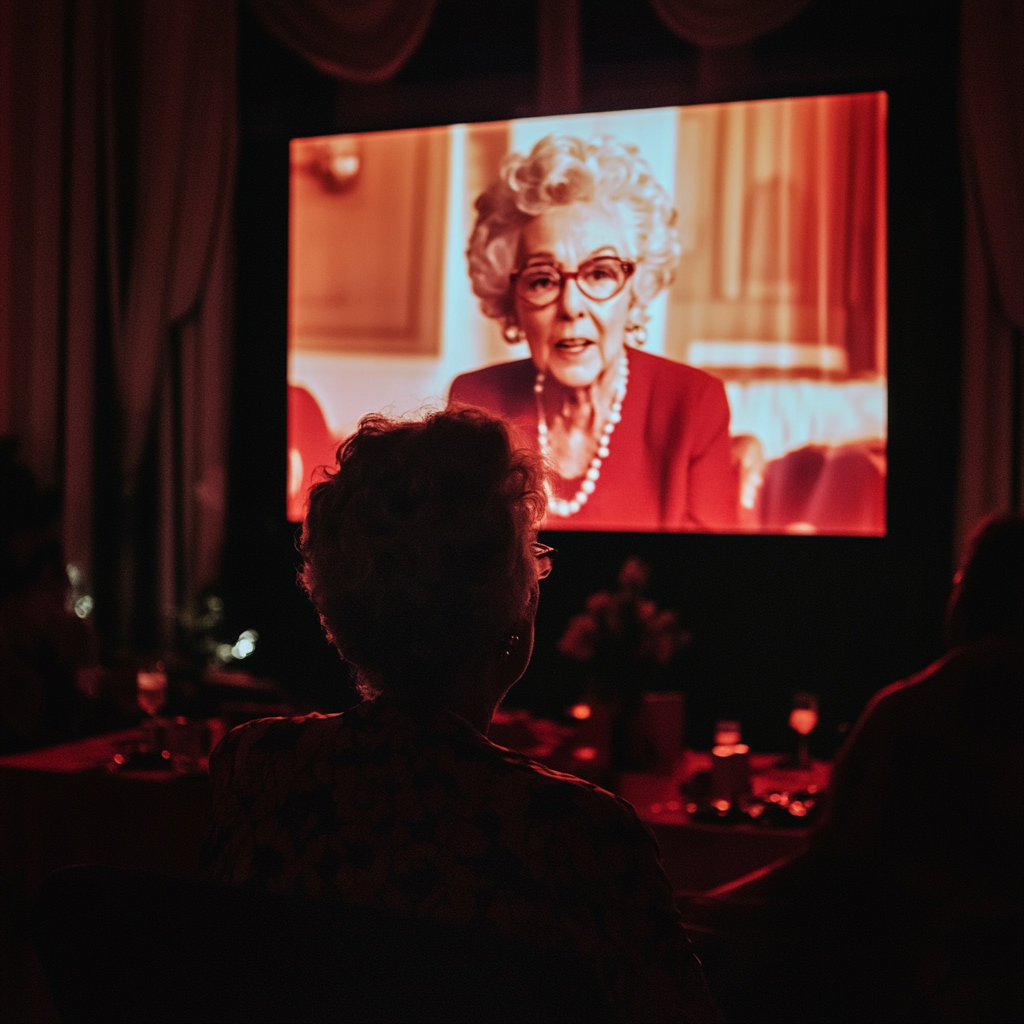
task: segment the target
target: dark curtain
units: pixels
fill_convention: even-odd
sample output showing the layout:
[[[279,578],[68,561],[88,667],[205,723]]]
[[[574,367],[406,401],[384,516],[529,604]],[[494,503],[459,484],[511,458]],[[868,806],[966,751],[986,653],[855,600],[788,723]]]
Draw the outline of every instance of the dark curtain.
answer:
[[[1022,404],[1021,350],[1024,331],[1024,0],[963,0],[961,18],[961,146],[966,193],[964,338],[958,538],[961,546],[975,523],[986,514],[1021,508]]]
[[[166,646],[173,643],[177,611],[217,575],[223,528],[230,309],[230,224],[236,142],[235,4],[202,0],[15,0],[7,6],[11,63],[7,81],[10,117],[2,124],[9,176],[4,196],[9,213],[3,248],[9,254],[3,340],[9,372],[4,427],[22,438],[26,456],[43,483],[61,485],[65,498],[66,557],[93,578],[98,614],[107,639],[118,645]]]

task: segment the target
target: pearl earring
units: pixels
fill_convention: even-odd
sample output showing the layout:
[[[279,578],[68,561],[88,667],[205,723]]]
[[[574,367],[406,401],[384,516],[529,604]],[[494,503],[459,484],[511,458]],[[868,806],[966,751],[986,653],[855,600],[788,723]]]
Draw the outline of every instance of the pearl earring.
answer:
[[[627,321],[624,328],[624,332],[629,343],[638,348],[643,346],[647,340],[646,324],[650,318],[645,304],[634,300],[629,309]]]
[[[514,344],[524,341],[526,337],[525,333],[519,325],[513,321],[508,321],[503,330],[503,335],[507,343]]]
[[[625,329],[625,333],[630,343],[636,347],[641,347],[646,343],[647,337],[646,327],[641,323],[635,323],[631,322],[626,324]]]

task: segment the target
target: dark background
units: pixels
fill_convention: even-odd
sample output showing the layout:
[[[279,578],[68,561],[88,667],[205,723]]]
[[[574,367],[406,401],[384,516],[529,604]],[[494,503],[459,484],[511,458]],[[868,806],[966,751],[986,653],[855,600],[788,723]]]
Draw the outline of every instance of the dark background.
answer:
[[[951,573],[959,407],[962,194],[957,145],[957,3],[933,3],[925,20],[912,4],[871,0],[819,0],[779,31],[710,62],[662,26],[647,3],[585,0],[582,6],[582,111],[883,89],[889,92],[889,333],[890,385],[888,537],[856,538],[550,533],[543,538],[560,549],[555,573],[544,582],[533,665],[507,701],[556,716],[572,698],[582,676],[553,649],[570,616],[593,590],[611,587],[623,559],[638,553],[654,567],[653,597],[676,610],[695,640],[679,662],[677,684],[688,693],[687,739],[692,746],[709,747],[714,718],[738,716],[754,749],[785,749],[793,743],[786,722],[792,692],[806,688],[821,694],[822,722],[811,743],[819,754],[830,754],[875,689],[925,666],[942,651],[942,615]],[[296,586],[295,526],[285,520],[288,140],[297,136],[520,117],[536,114],[536,5],[487,5],[465,0],[441,0],[422,46],[392,81],[366,87],[322,76],[267,35],[242,5],[240,47],[241,146],[237,198],[237,321],[224,596],[232,624],[261,633],[253,670],[277,677],[299,698],[322,710],[339,710],[355,701],[345,669],[320,635],[315,615]]]

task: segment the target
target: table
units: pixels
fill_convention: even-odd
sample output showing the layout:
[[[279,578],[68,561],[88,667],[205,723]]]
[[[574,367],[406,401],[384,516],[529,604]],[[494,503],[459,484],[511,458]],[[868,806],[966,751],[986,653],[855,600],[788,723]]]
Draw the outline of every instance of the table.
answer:
[[[173,770],[113,773],[105,769],[119,747],[136,736],[128,731],[0,759],[0,1022],[58,1021],[29,938],[29,911],[40,881],[57,868],[76,863],[99,863],[178,875],[194,875],[210,821],[211,793],[208,775],[177,775]]]
[[[810,828],[773,828],[750,824],[718,824],[697,822],[687,809],[679,787],[697,772],[710,771],[713,759],[710,752],[684,751],[668,772],[660,775],[645,773],[623,773],[617,788],[619,794],[632,804],[658,840],[666,872],[676,892],[685,896],[707,891],[780,859],[803,852],[809,842]],[[831,772],[831,762],[813,761],[809,771],[783,767],[784,755],[755,753],[750,756],[753,794],[759,797],[773,790],[798,790],[811,785],[821,792],[827,787]]]

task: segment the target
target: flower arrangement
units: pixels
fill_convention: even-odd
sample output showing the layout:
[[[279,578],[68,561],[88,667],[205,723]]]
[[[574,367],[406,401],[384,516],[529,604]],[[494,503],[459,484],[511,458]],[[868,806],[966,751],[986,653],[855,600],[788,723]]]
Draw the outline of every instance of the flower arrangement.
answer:
[[[608,723],[603,738],[592,729],[599,762],[607,765],[611,776],[597,778],[600,783],[613,785],[614,773],[623,770],[648,770],[659,759],[651,737],[646,733],[641,710],[644,692],[673,689],[669,670],[678,653],[691,643],[691,634],[680,626],[676,612],[662,609],[646,595],[652,574],[647,564],[635,556],[625,561],[618,575],[616,591],[600,591],[587,598],[584,611],[572,617],[558,645],[558,652],[585,667],[587,679],[584,701],[598,713],[594,717]]]
[[[624,563],[618,575],[618,588],[614,591],[599,591],[588,598],[583,612],[572,617],[558,645],[558,651],[573,660],[586,665],[597,695],[609,698],[623,699],[623,687],[640,694],[644,689],[658,689],[676,655],[691,643],[691,634],[681,627],[674,611],[660,609],[654,601],[645,596],[650,583],[651,572],[647,564],[634,555]]]

